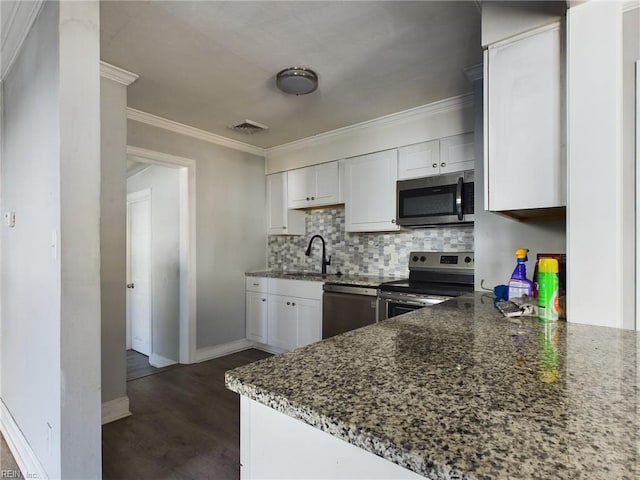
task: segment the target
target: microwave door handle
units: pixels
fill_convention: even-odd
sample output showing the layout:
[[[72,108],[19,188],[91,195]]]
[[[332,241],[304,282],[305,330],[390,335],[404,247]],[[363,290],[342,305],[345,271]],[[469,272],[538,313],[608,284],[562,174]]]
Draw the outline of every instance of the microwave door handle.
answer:
[[[456,200],[455,198],[456,206],[456,211],[458,220],[463,221],[462,195],[463,187],[463,177],[459,177],[457,184],[456,193]]]

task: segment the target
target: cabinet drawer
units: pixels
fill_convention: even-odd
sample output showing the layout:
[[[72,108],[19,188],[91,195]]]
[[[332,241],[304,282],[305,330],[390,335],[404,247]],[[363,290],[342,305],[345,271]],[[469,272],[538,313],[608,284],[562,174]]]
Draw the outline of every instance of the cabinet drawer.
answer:
[[[274,295],[282,295],[292,297],[315,299],[319,300],[322,299],[323,287],[323,282],[319,282],[302,280],[276,279],[272,278],[269,281],[268,293]]]
[[[246,276],[246,290],[249,291],[264,293],[267,293],[268,289],[268,278],[264,277]]]

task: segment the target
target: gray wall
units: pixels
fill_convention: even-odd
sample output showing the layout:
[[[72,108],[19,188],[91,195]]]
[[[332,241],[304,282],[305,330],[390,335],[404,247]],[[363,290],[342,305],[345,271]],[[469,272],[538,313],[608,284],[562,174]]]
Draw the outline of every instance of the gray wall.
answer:
[[[126,274],[126,257],[122,253],[126,247],[126,101],[126,87],[112,80],[101,78],[101,85],[101,173],[101,345],[102,403],[126,396],[126,294],[125,290]]]
[[[546,25],[562,18],[566,9],[566,1],[512,1],[482,1],[482,46],[485,47],[490,44],[538,27]]]
[[[623,327],[633,329],[635,326],[635,261],[634,254],[636,237],[635,226],[636,210],[638,202],[634,195],[636,172],[635,168],[636,160],[636,120],[640,114],[635,111],[636,80],[635,69],[635,61],[640,60],[640,7],[623,14],[623,100],[622,104],[623,112],[622,131],[623,139],[623,155],[622,172],[624,197],[623,202],[623,251],[625,255],[623,266],[622,296],[623,300]]]
[[[179,358],[179,272],[179,188],[178,169],[153,165],[127,179],[127,194],[146,189],[151,189],[151,262],[152,332],[152,353],[177,362]]]
[[[133,121],[128,121],[128,145],[140,147],[196,160],[197,260],[197,348],[203,348],[245,338],[245,316],[244,271],[266,267],[265,184],[265,167],[264,158],[237,151]]]
[[[530,249],[527,276],[532,277],[537,253],[566,253],[566,226],[564,221],[520,222],[485,210],[484,203],[483,121],[482,102],[483,96],[482,81],[473,83],[476,102],[475,119],[475,180],[476,184],[475,195],[475,272],[476,289],[480,289],[480,283],[484,279],[486,285],[492,287],[499,284],[506,284],[515,266],[515,249],[521,247]]]
[[[2,209],[16,212],[16,226],[12,229],[2,226],[2,320],[1,331],[2,399],[25,440],[47,475],[54,478],[97,478],[101,476],[100,399],[100,321],[99,197],[100,184],[99,12],[97,2],[46,2],[30,31],[15,63],[3,82]]]
[[[45,5],[27,38],[19,57],[3,83],[3,103],[2,210],[16,212],[16,228],[10,229],[2,224],[2,330],[1,335],[2,399],[49,476],[60,477],[60,289],[60,258],[52,259],[51,246],[52,232],[59,232],[60,202],[59,173],[60,163],[58,6],[54,2]],[[47,421],[58,435],[53,436],[52,455],[48,453],[46,427]]]

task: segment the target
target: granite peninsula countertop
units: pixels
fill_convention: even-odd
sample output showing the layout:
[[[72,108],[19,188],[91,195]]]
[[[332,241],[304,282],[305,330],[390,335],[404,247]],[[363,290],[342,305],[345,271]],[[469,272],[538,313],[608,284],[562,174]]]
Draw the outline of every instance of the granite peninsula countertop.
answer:
[[[325,340],[227,372],[225,378],[228,388],[431,479],[594,479],[637,480],[640,476],[640,335],[631,331],[561,322],[549,328],[535,318],[506,319],[497,313],[489,296],[477,292]]]
[[[382,283],[399,279],[399,278],[370,275],[343,275],[329,274],[323,275],[319,273],[307,272],[283,271],[259,271],[255,272],[246,272],[245,275],[250,276],[283,279],[316,281],[335,284],[360,286],[369,287],[377,287]]]

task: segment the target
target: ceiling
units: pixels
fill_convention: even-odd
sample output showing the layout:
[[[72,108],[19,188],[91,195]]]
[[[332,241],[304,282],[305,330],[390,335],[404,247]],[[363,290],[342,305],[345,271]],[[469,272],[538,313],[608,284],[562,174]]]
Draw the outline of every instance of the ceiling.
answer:
[[[476,2],[391,1],[343,2],[313,2],[305,1],[257,2],[101,1],[101,59],[141,76],[128,90],[128,106],[262,148],[271,147],[454,96],[470,92],[472,87],[463,74],[463,67],[481,63],[480,14]],[[280,69],[294,65],[310,67],[319,74],[319,89],[312,94],[297,97],[284,94],[275,88],[275,75]],[[268,125],[269,131],[246,135],[226,128],[247,119]]]

